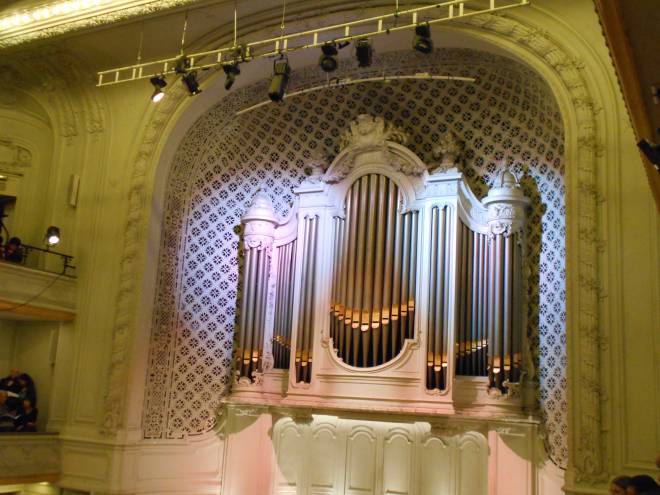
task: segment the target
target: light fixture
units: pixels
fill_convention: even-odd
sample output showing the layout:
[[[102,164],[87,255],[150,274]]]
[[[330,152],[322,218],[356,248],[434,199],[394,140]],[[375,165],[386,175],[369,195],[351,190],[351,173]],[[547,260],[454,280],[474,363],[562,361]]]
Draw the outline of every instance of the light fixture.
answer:
[[[329,43],[321,46],[322,53],[319,59],[319,65],[324,72],[332,72],[336,70],[338,66],[337,56],[338,52],[337,47],[335,43]]]
[[[358,61],[358,67],[368,67],[371,65],[372,61],[373,50],[371,45],[371,41],[367,38],[360,38],[356,43],[356,57]]]
[[[240,73],[240,68],[238,62],[234,62],[231,64],[223,65],[223,69],[226,75],[225,85],[224,86],[227,91],[232,87],[234,83],[236,78]]]
[[[431,37],[431,33],[429,24],[421,24],[416,26],[415,31],[415,35],[413,39],[413,49],[425,54],[430,54],[433,50],[433,43]]]
[[[162,75],[160,76],[151,77],[150,82],[154,86],[154,91],[151,98],[152,102],[156,103],[162,100],[165,95],[162,89],[168,84],[165,79]]]
[[[49,226],[47,229],[45,239],[46,239],[46,243],[48,247],[56,245],[60,242],[60,229],[56,226]]]
[[[288,60],[284,55],[274,62],[274,74],[269,86],[268,95],[271,100],[275,102],[278,102],[282,100],[288,84],[290,73],[290,68]]]
[[[182,77],[182,82],[186,87],[191,96],[197,95],[202,91],[199,86],[199,83],[197,79],[197,71],[191,71],[186,73]]]
[[[437,2],[421,2],[419,6],[403,10],[397,8],[381,15],[349,20],[341,23],[285,34],[283,26],[280,36],[273,37],[269,35],[264,39],[255,40],[244,46],[237,45],[237,14],[234,8],[234,30],[233,43],[228,46],[187,54],[190,64],[182,70],[218,68],[229,60],[244,62],[261,58],[271,57],[275,54],[282,55],[303,49],[316,49],[326,42],[319,43],[319,39],[327,40],[341,32],[342,43],[337,43],[337,48],[341,49],[343,43],[360,41],[362,52],[368,52],[365,32],[373,36],[387,35],[395,30],[414,29],[418,27],[417,19],[420,14],[426,17],[424,24],[428,25],[443,22],[454,22],[462,18],[479,14],[488,14],[530,5],[530,0],[490,0],[486,3],[482,0],[444,0]],[[182,51],[173,56],[155,61],[139,61],[135,64],[97,72],[97,87],[120,84],[141,79],[146,79],[158,74],[168,74],[174,71],[183,72],[176,66],[182,57]],[[382,27],[393,23],[395,27],[391,29]],[[446,15],[448,3],[452,15]],[[242,54],[239,58],[235,54],[239,48]],[[182,49],[186,45],[182,42]]]

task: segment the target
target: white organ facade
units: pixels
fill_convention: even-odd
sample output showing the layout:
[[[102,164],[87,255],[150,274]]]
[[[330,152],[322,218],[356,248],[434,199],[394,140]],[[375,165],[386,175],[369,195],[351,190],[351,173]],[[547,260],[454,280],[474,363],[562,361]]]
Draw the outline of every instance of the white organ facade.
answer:
[[[242,263],[233,384],[223,414],[251,405],[270,408],[275,416],[275,432],[288,431],[280,422],[295,426],[297,417],[308,416],[313,428],[329,420],[333,431],[357,425],[355,414],[367,419],[362,426],[389,431],[382,419],[401,424],[407,444],[419,443],[419,435],[463,439],[463,435],[476,435],[478,456],[485,456],[490,432],[514,430],[528,442],[528,458],[520,457],[518,464],[530,464],[538,419],[534,405],[534,385],[528,376],[532,366],[525,328],[525,225],[529,201],[514,174],[503,165],[483,201],[476,198],[459,170],[456,137],[445,135],[442,161],[426,164],[405,146],[408,137],[381,117],[362,114],[344,132],[341,151],[330,164],[312,158],[307,178],[295,191],[295,206],[286,218],[278,218],[268,194],[259,189],[242,219]],[[424,493],[468,493],[456,490],[469,479],[486,479],[487,462],[482,459],[464,481],[445,464],[447,479],[456,479],[450,492],[430,489]],[[492,467],[504,461],[493,454]],[[398,465],[405,479],[412,475]],[[518,493],[533,493],[531,485]],[[472,493],[485,493],[485,485]]]

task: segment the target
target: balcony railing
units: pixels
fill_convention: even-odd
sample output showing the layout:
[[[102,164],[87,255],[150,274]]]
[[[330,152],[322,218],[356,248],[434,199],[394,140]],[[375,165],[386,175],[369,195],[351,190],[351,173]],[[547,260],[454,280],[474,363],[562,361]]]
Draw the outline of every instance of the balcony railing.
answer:
[[[20,260],[10,262],[19,264],[29,268],[71,276],[75,276],[75,267],[73,263],[73,256],[47,249],[35,246],[23,244],[20,249]]]

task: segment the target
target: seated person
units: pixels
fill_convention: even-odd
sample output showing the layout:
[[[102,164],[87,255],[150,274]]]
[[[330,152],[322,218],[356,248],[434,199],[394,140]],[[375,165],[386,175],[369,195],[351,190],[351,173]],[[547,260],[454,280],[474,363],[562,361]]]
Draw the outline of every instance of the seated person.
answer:
[[[27,374],[23,373],[17,379],[19,386],[18,394],[19,404],[26,399],[30,400],[33,406],[36,406],[36,390],[33,379]]]
[[[4,390],[8,392],[12,392],[16,394],[20,391],[20,385],[18,379],[20,375],[20,371],[16,368],[12,368],[9,375],[1,379],[0,380],[0,390]]]
[[[626,495],[654,495],[658,494],[659,486],[651,476],[647,475],[639,475],[631,477],[627,489]]]
[[[11,237],[7,243],[4,248],[4,259],[8,261],[19,263],[23,261],[23,249],[22,244],[20,238],[16,237]]]
[[[626,495],[626,491],[631,479],[629,476],[618,476],[611,481],[609,491],[610,495]]]
[[[15,427],[16,431],[23,432],[36,432],[36,423],[38,414],[38,410],[33,407],[32,401],[28,399],[24,399],[23,401],[21,410],[17,419],[16,418]]]
[[[15,422],[17,418],[16,411],[12,408],[8,402],[8,396],[6,391],[0,389],[0,432],[11,432],[15,431]]]

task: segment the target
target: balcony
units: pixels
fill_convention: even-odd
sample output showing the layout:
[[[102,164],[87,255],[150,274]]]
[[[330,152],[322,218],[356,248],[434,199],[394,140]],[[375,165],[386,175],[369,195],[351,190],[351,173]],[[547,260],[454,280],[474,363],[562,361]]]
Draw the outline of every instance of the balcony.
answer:
[[[3,282],[0,286],[0,319],[14,319],[38,321],[71,321],[75,316],[76,287],[75,278],[69,274],[72,269],[68,261],[70,257],[63,258],[53,253],[51,257],[59,257],[60,259],[45,259],[49,256],[37,256],[30,252],[23,263],[16,263],[0,261],[0,278]]]
[[[0,484],[34,483],[51,481],[58,481],[60,470],[60,450],[58,436],[53,434],[28,433],[0,435]]]

